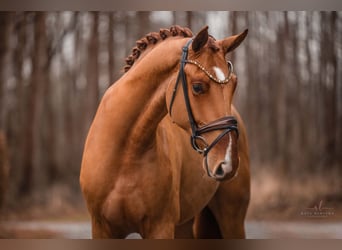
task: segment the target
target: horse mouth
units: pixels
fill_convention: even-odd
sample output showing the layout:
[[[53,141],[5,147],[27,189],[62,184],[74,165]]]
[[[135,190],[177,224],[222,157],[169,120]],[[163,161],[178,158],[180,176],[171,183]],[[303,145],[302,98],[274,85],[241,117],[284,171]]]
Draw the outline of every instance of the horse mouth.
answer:
[[[234,179],[238,176],[238,169],[235,171],[233,171],[227,174],[221,174],[221,175],[216,173],[213,177],[216,181],[230,181]]]
[[[228,164],[224,161],[219,164],[218,165],[211,174],[210,172],[208,175],[218,181],[228,181],[233,179],[238,175],[239,165],[239,160],[232,165],[226,165]]]

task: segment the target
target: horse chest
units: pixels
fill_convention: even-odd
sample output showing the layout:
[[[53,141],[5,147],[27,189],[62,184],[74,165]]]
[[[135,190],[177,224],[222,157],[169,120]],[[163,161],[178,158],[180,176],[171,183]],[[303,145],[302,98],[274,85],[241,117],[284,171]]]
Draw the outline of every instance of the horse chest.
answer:
[[[142,155],[133,158],[128,157],[121,162],[121,172],[114,189],[112,191],[110,196],[115,197],[115,201],[111,202],[115,207],[119,204],[123,205],[126,217],[131,217],[135,222],[146,216],[154,216],[158,213],[164,214],[169,216],[171,213],[178,223],[182,223],[190,219],[200,212],[208,203],[215,193],[218,187],[218,182],[207,176],[202,170],[196,154],[192,156],[195,159],[191,159],[191,153],[188,155],[190,163],[184,164],[178,162],[175,158],[165,157],[155,152],[155,150],[151,150]]]

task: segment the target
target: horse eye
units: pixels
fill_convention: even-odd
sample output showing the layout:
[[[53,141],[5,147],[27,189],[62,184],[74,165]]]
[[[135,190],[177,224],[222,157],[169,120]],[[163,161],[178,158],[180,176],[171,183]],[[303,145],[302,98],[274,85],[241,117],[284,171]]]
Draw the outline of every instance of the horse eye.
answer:
[[[194,83],[192,86],[192,90],[194,94],[203,94],[205,92],[204,87],[202,83]]]

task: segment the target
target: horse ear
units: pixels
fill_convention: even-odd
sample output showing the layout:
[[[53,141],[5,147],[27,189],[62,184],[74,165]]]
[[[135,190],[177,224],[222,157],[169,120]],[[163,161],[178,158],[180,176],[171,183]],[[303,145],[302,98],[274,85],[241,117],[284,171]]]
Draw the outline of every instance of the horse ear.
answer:
[[[239,34],[234,36],[229,37],[223,40],[222,45],[224,49],[225,53],[231,52],[232,51],[240,45],[243,40],[244,40],[247,35],[248,31],[248,29],[246,29],[246,30]]]
[[[195,52],[197,52],[207,43],[208,39],[208,26],[206,26],[197,34],[192,43],[192,50]]]

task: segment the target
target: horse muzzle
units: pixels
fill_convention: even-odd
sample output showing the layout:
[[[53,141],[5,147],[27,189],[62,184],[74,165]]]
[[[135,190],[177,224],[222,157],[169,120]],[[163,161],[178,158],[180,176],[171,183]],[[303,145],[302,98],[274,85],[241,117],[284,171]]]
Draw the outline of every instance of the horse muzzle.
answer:
[[[225,130],[221,131],[219,135],[214,140],[210,145],[203,150],[198,152],[202,152],[204,159],[203,166],[208,176],[213,178],[217,180],[225,180],[230,179],[236,176],[239,164],[239,158],[237,146],[238,134],[237,130],[229,128]],[[200,140],[201,143],[205,145],[209,145]]]

